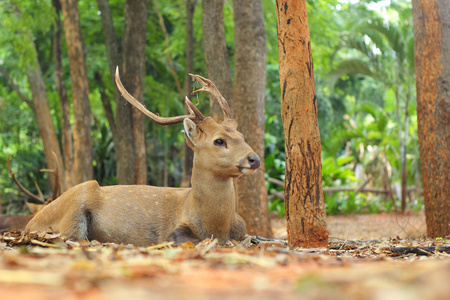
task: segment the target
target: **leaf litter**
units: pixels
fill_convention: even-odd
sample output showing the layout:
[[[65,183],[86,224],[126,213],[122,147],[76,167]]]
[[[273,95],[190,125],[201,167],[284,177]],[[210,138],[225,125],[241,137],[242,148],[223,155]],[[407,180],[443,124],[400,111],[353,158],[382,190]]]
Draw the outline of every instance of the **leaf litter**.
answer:
[[[56,296],[60,299],[147,299],[151,297],[155,299],[247,299],[251,298],[268,299],[331,299],[447,299],[450,294],[450,244],[448,240],[390,238],[363,240],[354,240],[330,238],[329,247],[309,249],[304,248],[290,249],[285,240],[249,237],[242,242],[230,242],[225,245],[219,245],[217,240],[205,240],[195,246],[189,242],[177,247],[170,242],[144,247],[92,241],[73,242],[57,234],[37,232],[25,235],[20,231],[9,231],[0,236],[0,293],[3,299],[47,299]]]

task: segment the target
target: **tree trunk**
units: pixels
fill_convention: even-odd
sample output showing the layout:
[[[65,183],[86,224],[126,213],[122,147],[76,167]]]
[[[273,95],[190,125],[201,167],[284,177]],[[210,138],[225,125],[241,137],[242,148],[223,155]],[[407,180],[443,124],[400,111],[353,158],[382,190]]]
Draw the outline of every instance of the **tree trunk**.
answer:
[[[117,44],[116,36],[111,11],[109,5],[108,0],[97,0],[98,7],[101,12],[103,28],[107,53],[110,76],[109,80],[113,83],[115,99],[115,103],[119,104],[122,100],[119,92],[115,83],[115,70],[120,64],[119,50]],[[119,143],[116,131],[116,125],[113,113],[111,100],[107,97],[106,93],[102,92],[101,97],[102,102],[110,127],[113,137],[115,146]],[[98,72],[96,75],[96,81],[101,83],[101,77]]]
[[[403,128],[402,139],[400,142],[401,151],[401,175],[402,173],[401,182],[401,195],[402,199],[401,204],[402,213],[405,214],[406,210],[407,184],[407,157],[406,159],[407,153],[408,138],[409,128],[409,107],[410,99],[409,92],[406,92],[405,115],[404,124],[399,128]]]
[[[118,67],[120,62],[120,58],[119,53],[113,21],[111,11],[109,5],[108,0],[97,0],[98,8],[101,12],[102,21],[104,34],[109,67],[110,74],[111,78],[110,79],[113,83],[116,93],[116,100],[119,101],[120,95],[115,83],[115,73],[116,67]]]
[[[266,66],[266,38],[261,0],[250,1],[246,0],[234,0],[235,42],[236,46],[235,61],[235,84],[233,92],[233,106],[236,121],[240,124],[238,129],[245,137],[247,142],[264,162],[264,122]],[[241,176],[237,181],[237,189],[238,211],[245,221],[248,233],[266,236],[272,235],[268,211],[267,196],[264,173],[264,163],[254,176]]]
[[[89,89],[84,54],[78,10],[78,0],[61,0],[61,4],[64,17],[65,34],[70,67],[70,71],[72,82],[72,91],[74,115],[73,137],[74,151],[74,163],[73,167],[74,175],[74,183],[77,184],[89,180],[93,178],[92,154],[91,127],[91,112],[89,100]]]
[[[205,57],[207,73],[208,78],[213,82],[232,108],[232,99],[233,91],[231,78],[231,74],[228,62],[228,56],[225,37],[223,18],[223,12],[224,0],[213,0],[209,1],[202,1],[203,38],[203,45]],[[210,116],[217,121],[223,120],[223,114],[220,106],[214,98],[210,97]]]
[[[61,110],[62,134],[62,145],[64,164],[61,168],[60,172],[64,170],[65,182],[65,188],[62,187],[60,191],[62,193],[66,190],[74,186],[73,176],[73,153],[72,134],[70,122],[70,111],[69,102],[67,96],[67,91],[64,83],[63,74],[61,42],[62,25],[60,17],[61,8],[59,0],[52,0],[56,15],[55,19],[56,25],[53,41],[53,51],[55,62],[54,74],[55,82],[57,88],[60,101]]]
[[[281,93],[281,111],[285,135],[286,175],[285,202],[287,222],[288,242],[291,247],[324,247],[328,245],[328,233],[326,221],[326,213],[322,188],[321,163],[321,147],[317,116],[317,108],[310,39],[307,15],[306,1],[282,0],[276,0],[277,14],[279,58]]]
[[[416,74],[418,129],[424,196],[427,231],[428,236],[444,238],[450,236],[450,226],[449,222],[450,210],[450,96],[450,45],[450,3],[446,0],[413,0],[413,16],[415,39],[415,58]]]
[[[197,0],[186,0],[186,75],[184,87],[184,94],[190,98],[193,86],[192,80],[189,73],[193,73],[193,66],[194,46],[193,23],[193,17]],[[191,178],[193,163],[193,150],[184,143],[183,146],[183,172],[182,176],[181,187],[191,187]],[[182,100],[184,103],[184,95],[182,95]],[[185,107],[185,112],[188,113],[187,109]]]
[[[44,152],[49,170],[50,169],[56,169],[56,167],[52,153],[53,152],[56,154],[60,171],[58,184],[60,188],[60,191],[65,191],[65,178],[63,170],[64,164],[63,166],[61,151],[52,120],[47,98],[45,87],[40,67],[36,59],[35,65],[27,68],[27,74],[33,99],[32,102],[32,108],[38,124],[39,132],[43,142]],[[53,176],[49,176],[53,187],[56,184]]]
[[[145,0],[127,0],[125,4],[125,26],[124,37],[122,47],[123,51],[122,55],[123,59],[123,82],[125,87],[134,97],[140,101],[143,99],[145,78],[145,51],[146,39],[147,17],[147,8]],[[134,168],[134,172],[128,174],[134,174],[134,184],[146,184],[147,180],[147,171],[144,128],[144,117],[138,110],[132,109],[130,105],[127,105],[128,110],[131,111],[131,132],[125,133],[132,136],[133,141],[134,163],[128,162]]]

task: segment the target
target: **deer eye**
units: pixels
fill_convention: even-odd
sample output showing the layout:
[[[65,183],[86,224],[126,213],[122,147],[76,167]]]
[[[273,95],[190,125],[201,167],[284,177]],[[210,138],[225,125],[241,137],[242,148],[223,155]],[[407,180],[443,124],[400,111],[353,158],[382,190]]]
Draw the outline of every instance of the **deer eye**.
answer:
[[[219,146],[226,146],[226,144],[224,140],[220,139],[216,139],[215,141],[214,139],[214,145]]]

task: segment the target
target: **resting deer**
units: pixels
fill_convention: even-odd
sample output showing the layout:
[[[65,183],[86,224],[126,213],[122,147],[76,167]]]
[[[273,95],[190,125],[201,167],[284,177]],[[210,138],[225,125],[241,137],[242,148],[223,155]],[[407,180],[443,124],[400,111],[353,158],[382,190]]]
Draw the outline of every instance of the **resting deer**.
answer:
[[[149,111],[126,91],[121,82],[117,68],[116,73],[116,83],[124,98],[144,114],[157,123],[163,125],[183,123],[186,143],[193,149],[194,153],[191,188],[171,188],[136,185],[132,186],[112,186],[100,187],[96,181],[89,181],[71,188],[57,199],[42,209],[28,224],[25,231],[47,231],[58,232],[74,240],[97,240],[101,242],[129,243],[142,246],[168,241],[174,241],[176,245],[189,241],[195,244],[204,239],[213,237],[224,243],[229,240],[243,240],[246,231],[244,221],[235,211],[235,193],[233,183],[233,178],[254,173],[260,167],[260,158],[244,140],[243,135],[236,130],[237,122],[232,119],[228,104],[211,81],[197,75],[190,75],[201,84],[202,88],[193,92],[194,94],[204,91],[214,96],[221,105],[224,115],[224,121],[220,124],[210,118],[206,118],[186,96],[186,104],[191,114],[174,117],[160,117]]]

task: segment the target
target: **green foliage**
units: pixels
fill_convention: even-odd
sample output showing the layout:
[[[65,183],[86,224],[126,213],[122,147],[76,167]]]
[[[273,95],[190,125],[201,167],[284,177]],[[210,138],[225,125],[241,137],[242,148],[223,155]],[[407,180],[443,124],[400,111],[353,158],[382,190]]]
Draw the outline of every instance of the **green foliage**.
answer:
[[[373,176],[372,186],[378,187],[386,185],[385,178],[398,183],[400,161],[398,136],[400,120],[397,116],[397,107],[410,113],[408,132],[410,137],[407,149],[408,183],[420,181],[420,159],[418,148],[416,107],[414,93],[414,55],[410,1],[396,0],[379,12],[373,10],[374,1],[325,0],[321,1],[307,1],[308,17],[314,66],[319,125],[322,143],[323,187],[357,186],[362,180],[354,178],[356,165],[362,165],[366,176]],[[54,64],[52,41],[55,28],[55,13],[50,0],[32,1],[0,0],[0,64],[27,98],[32,97],[25,71],[29,64],[39,61],[43,74],[52,115],[59,139],[61,138],[61,121],[59,100],[53,76]],[[177,79],[183,87],[186,76],[186,63],[185,0],[169,1],[148,1],[147,43],[144,102],[149,109],[164,116],[183,114],[182,96],[178,93],[167,55],[171,54]],[[0,173],[1,196],[5,204],[9,199],[22,197],[12,183],[5,167],[7,155],[12,155],[14,169],[26,187],[33,191],[35,180],[49,194],[47,175],[40,174],[38,170],[46,165],[32,111],[18,96],[4,76],[0,75]],[[79,0],[80,23],[84,41],[92,115],[92,130],[95,178],[103,185],[116,184],[115,170],[114,143],[100,98],[101,91],[111,99],[114,111],[114,84],[110,78],[101,18],[95,1]],[[265,158],[266,178],[285,179],[284,133],[280,112],[280,84],[278,70],[278,43],[275,2],[263,0],[263,4],[267,43],[267,64],[265,136]],[[180,181],[183,138],[181,125],[163,127],[146,120],[146,132],[148,164],[148,183],[155,185],[178,185]],[[378,212],[393,210],[392,201],[372,195],[367,196],[350,192],[324,193],[328,213]],[[206,76],[202,42],[202,5],[198,1],[194,14],[194,72]],[[234,68],[234,30],[232,1],[224,1],[224,23],[229,62],[232,72]],[[121,47],[124,28],[124,1],[109,0],[119,49]],[[63,34],[63,76],[70,100],[72,94],[66,47]],[[284,215],[284,201],[273,196],[268,208],[280,215]],[[193,99],[204,113],[208,115],[209,101],[205,95]],[[169,36],[168,47],[153,2],[157,2]],[[282,192],[283,188],[268,182],[267,187],[269,195]],[[413,205],[412,209],[421,209],[423,204],[419,198]],[[409,107],[404,104],[408,92],[411,97]],[[10,208],[15,211],[22,209],[20,204]],[[95,74],[101,74],[100,86]]]
[[[47,185],[47,176],[39,172],[40,169],[46,166],[41,140],[39,136],[38,129],[32,113],[17,97],[14,92],[11,92],[7,87],[0,85],[0,150],[0,181],[2,205],[3,213],[17,213],[27,211],[24,205],[24,195],[17,188],[13,182],[7,168],[7,156],[11,155],[11,163],[12,171],[16,172],[16,178],[33,193],[37,194],[34,181],[44,190]],[[18,106],[22,110],[17,110]],[[9,98],[8,102],[4,101]]]

